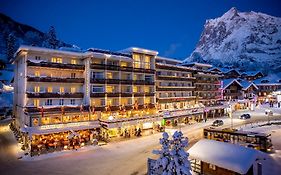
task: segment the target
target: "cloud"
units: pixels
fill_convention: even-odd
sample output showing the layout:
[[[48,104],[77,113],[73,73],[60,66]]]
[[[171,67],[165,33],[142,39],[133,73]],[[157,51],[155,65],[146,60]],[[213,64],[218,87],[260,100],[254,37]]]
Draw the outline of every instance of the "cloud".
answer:
[[[182,44],[180,43],[174,43],[170,44],[169,48],[164,52],[164,56],[168,57],[173,55],[177,50],[178,48],[182,46]]]

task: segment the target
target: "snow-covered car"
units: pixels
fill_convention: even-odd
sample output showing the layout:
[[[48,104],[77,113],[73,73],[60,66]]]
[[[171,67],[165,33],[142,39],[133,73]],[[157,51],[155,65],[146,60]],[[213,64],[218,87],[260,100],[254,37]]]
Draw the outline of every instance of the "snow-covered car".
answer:
[[[225,123],[221,120],[215,120],[212,125],[213,126],[221,126]]]
[[[238,118],[246,120],[244,119],[250,119],[251,117],[251,115],[249,114],[243,114]]]

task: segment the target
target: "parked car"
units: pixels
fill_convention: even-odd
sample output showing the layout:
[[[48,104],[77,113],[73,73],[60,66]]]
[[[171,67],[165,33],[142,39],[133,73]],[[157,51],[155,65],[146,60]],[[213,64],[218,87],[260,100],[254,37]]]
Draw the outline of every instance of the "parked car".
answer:
[[[250,114],[242,114],[240,117],[240,119],[250,119],[251,118]]]
[[[220,126],[224,124],[222,120],[215,120],[212,125],[213,126]]]

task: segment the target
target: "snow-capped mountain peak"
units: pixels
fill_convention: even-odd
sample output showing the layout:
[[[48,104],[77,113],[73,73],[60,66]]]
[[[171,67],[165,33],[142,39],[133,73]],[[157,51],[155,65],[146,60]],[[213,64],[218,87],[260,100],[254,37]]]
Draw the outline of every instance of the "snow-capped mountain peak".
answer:
[[[215,19],[211,19],[206,21],[204,28],[199,41],[195,49],[189,58],[186,59],[185,62],[192,62],[194,61],[212,64],[219,67],[226,67],[237,68],[243,70],[261,70],[265,72],[269,72],[269,67],[273,71],[281,72],[281,18],[271,16],[263,13],[255,12],[240,12],[234,7],[233,7],[223,15]]]

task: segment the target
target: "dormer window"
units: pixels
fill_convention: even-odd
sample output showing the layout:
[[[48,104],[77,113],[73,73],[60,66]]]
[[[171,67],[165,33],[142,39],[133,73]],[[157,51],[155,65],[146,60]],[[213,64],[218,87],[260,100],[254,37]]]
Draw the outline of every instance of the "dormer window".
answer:
[[[40,60],[42,58],[39,56],[35,56],[35,60]]]
[[[51,62],[56,63],[62,63],[62,58],[52,57]]]
[[[72,59],[71,62],[71,64],[77,64],[77,60],[76,59]]]

